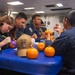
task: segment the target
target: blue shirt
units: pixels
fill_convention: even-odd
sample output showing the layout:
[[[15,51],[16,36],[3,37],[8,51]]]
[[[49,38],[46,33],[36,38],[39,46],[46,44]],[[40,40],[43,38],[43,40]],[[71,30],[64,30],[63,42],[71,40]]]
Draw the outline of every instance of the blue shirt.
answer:
[[[43,32],[47,29],[44,27],[38,28],[34,28],[34,26],[31,22],[31,24],[27,26],[26,27],[24,31],[24,33],[30,35],[31,37],[34,33],[35,34],[38,36],[37,40],[40,40],[40,36],[42,35],[42,31]]]
[[[18,39],[24,32],[24,28],[23,27],[21,28],[16,30],[16,39]]]
[[[61,34],[53,43],[50,40],[47,40],[45,42],[47,46],[49,45],[53,46],[55,48],[55,51],[56,51],[56,55],[62,55],[64,59],[64,61],[67,68],[70,68],[71,69],[72,68],[73,69],[73,68],[75,69],[75,27],[70,28],[69,30],[67,30],[62,33]],[[75,71],[75,70],[74,71]]]

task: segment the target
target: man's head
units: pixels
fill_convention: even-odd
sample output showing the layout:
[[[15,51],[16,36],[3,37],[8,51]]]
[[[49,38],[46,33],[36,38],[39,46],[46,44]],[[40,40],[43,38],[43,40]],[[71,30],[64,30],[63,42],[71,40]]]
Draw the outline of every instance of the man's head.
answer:
[[[21,12],[18,14],[17,15],[15,19],[16,23],[16,27],[18,28],[22,28],[24,26],[27,19],[27,17],[25,13]]]
[[[66,14],[64,19],[63,22],[64,28],[67,29],[73,26],[75,26],[75,10],[69,10]]]
[[[34,25],[37,27],[39,27],[37,26],[41,24],[41,19],[40,15],[36,14],[32,16],[32,20]]]

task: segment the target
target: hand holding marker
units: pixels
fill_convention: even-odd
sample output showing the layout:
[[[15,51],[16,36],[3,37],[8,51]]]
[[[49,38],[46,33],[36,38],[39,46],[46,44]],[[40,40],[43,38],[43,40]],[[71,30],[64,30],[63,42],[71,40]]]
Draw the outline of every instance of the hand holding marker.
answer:
[[[10,44],[9,45],[10,48],[15,48],[16,47],[16,43],[15,40],[12,40]],[[2,35],[3,38],[6,38],[6,36]]]

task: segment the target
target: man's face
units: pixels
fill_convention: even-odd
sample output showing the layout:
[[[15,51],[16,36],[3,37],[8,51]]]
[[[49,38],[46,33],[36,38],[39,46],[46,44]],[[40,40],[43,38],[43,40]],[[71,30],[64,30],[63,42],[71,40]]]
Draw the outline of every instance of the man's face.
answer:
[[[41,24],[41,17],[36,17],[33,21],[36,26]]]
[[[18,18],[20,19],[16,19],[16,24],[18,28],[21,28],[25,25],[26,21],[24,18]]]

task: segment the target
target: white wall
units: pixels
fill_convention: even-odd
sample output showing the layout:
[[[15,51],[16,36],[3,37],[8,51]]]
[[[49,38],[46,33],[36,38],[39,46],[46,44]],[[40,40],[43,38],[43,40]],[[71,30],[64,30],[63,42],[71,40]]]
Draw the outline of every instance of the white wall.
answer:
[[[55,15],[51,15],[41,16],[42,20],[45,22],[46,20],[46,28],[52,30],[53,32],[53,28],[56,24],[60,24],[62,27],[63,29],[63,24],[60,22],[59,17],[63,18],[60,16],[65,16],[62,14],[58,14],[60,15],[57,14]],[[50,22],[50,24],[47,23]]]
[[[43,22],[46,22],[46,28],[51,30],[54,31],[53,28],[57,23],[61,25],[63,29],[63,24],[60,22],[59,17],[63,18],[61,17],[65,15],[63,14],[53,14],[51,15],[41,15],[41,20],[42,18]],[[32,16],[28,15],[27,17],[28,17],[27,23],[31,20]],[[49,26],[48,23],[48,22],[50,22]],[[16,15],[12,16],[15,17],[15,16]]]
[[[60,21],[59,18],[59,16],[61,20],[62,16],[64,16],[64,14],[55,14],[53,15],[41,15],[41,18],[45,24],[46,21],[46,28],[49,29],[53,31],[53,28],[57,23],[61,25],[63,29],[63,25]],[[28,16],[28,21],[27,22],[29,22],[29,20],[30,20],[32,16]],[[50,24],[48,26],[48,22],[50,22]]]

